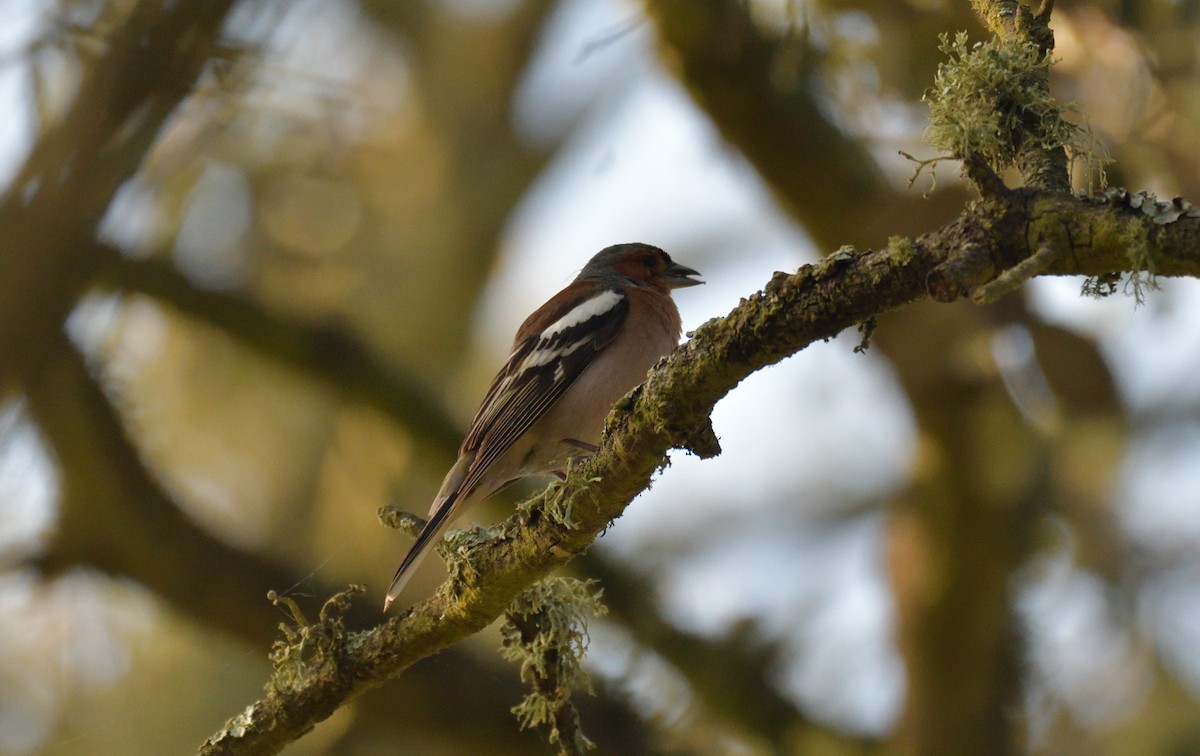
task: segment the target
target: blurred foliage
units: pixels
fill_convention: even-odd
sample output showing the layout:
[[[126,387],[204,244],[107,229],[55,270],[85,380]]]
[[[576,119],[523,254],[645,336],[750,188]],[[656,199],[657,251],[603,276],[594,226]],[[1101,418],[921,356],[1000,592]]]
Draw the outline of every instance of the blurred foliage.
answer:
[[[911,168],[895,151],[927,156],[925,93],[938,76],[940,33],[988,39],[965,3],[936,0],[505,0],[264,0],[167,4],[123,0],[23,0],[1,9],[0,93],[13,110],[0,134],[0,469],[0,753],[169,753],[193,748],[262,688],[282,615],[265,597],[273,589],[312,613],[347,583],[383,584],[405,544],[373,515],[384,504],[424,512],[460,432],[505,346],[474,334],[525,313],[592,252],[537,209],[574,192],[598,218],[614,198],[591,193],[621,154],[620,127],[651,95],[702,123],[710,160],[734,162],[740,181],[717,184],[722,204],[757,203],[735,226],[667,222],[667,196],[612,233],[652,230],[716,283],[752,271],[762,230],[782,208],[793,243],[826,252],[934,228],[954,217],[971,195],[964,183],[945,180],[927,200],[904,186]],[[829,361],[764,398],[781,418],[805,390],[809,412],[839,405],[841,425],[802,418],[754,448],[792,456],[760,479],[679,494],[696,514],[661,527],[653,548],[600,548],[577,568],[601,580],[612,615],[591,625],[597,696],[573,696],[584,732],[604,753],[935,752],[966,743],[1045,753],[1187,753],[1200,741],[1200,565],[1196,522],[1200,394],[1163,376],[1194,373],[1195,287],[1166,285],[1139,310],[1117,296],[1087,316],[1056,314],[1042,288],[986,306],[917,304],[878,321],[870,353],[851,368],[889,387],[857,437],[835,354],[811,349],[795,361]],[[1200,4],[1192,0],[1059,0],[1054,11],[1053,98],[1076,105],[1113,158],[1109,182],[1200,202]],[[296,753],[531,753],[547,746],[509,713],[527,692],[491,630],[353,702],[288,751]],[[812,472],[803,462],[828,447],[871,450],[890,411],[914,425],[895,475],[849,453],[837,469]],[[528,291],[503,283],[525,240],[540,234],[564,245]],[[374,599],[352,605],[343,620],[350,631],[380,621]],[[719,580],[690,595],[679,587],[718,573],[735,578],[737,601],[721,594]],[[854,644],[863,623],[879,626],[883,651]],[[715,627],[695,619],[722,600],[734,609]],[[839,577],[863,548],[868,576]],[[1132,355],[1149,340],[1164,344],[1142,365]],[[439,575],[427,570],[412,590],[430,591]]]

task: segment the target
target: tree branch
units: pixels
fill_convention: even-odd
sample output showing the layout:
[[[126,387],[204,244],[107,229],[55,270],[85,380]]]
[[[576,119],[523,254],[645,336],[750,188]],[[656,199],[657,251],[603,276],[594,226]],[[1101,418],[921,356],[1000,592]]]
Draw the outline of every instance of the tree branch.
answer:
[[[835,247],[844,243],[865,244],[880,240],[885,228],[896,234],[927,229],[931,213],[940,223],[959,211],[969,196],[961,186],[938,192],[932,201],[894,189],[865,145],[847,134],[828,117],[810,83],[816,54],[801,37],[769,37],[758,29],[745,3],[734,0],[645,0],[646,12],[655,22],[668,64],[727,141],[743,153],[793,217],[800,221],[819,246]],[[786,86],[779,72],[787,71]]]
[[[331,652],[314,658],[303,670],[275,678],[264,698],[251,705],[200,748],[202,754],[275,753],[356,695],[395,676],[417,660],[438,652],[490,624],[524,588],[584,551],[647,485],[671,448],[685,446],[694,429],[704,425],[715,403],[750,374],[867,319],[927,296],[926,281],[954,253],[967,247],[991,258],[996,269],[1008,269],[1031,254],[1030,244],[1065,244],[1046,273],[1095,275],[1133,268],[1128,249],[1130,237],[1144,241],[1144,260],[1164,275],[1200,275],[1200,219],[1181,215],[1174,223],[1153,224],[1132,207],[1031,190],[1017,190],[997,199],[973,203],[957,221],[916,239],[894,239],[887,249],[834,257],[790,275],[777,273],[763,290],[738,304],[726,317],[708,321],[613,412],[601,449],[562,483],[534,497],[517,513],[484,536],[477,532],[460,536],[460,558],[452,567],[452,577],[440,591],[404,614],[368,631],[338,638]],[[1070,234],[1042,233],[1050,227],[1073,229]]]
[[[768,742],[773,752],[785,753],[802,738],[846,745],[847,752],[866,744],[866,739],[858,739],[811,720],[778,689],[773,678],[783,652],[781,644],[764,640],[757,626],[748,622],[738,624],[728,637],[713,639],[679,628],[663,617],[652,593],[645,590],[647,577],[590,551],[574,563],[602,585],[608,615],[630,631],[636,640],[671,664],[687,681],[706,718],[713,717],[723,721],[747,736]]]
[[[1052,54],[1054,47],[1054,34],[1048,25],[1054,0],[1045,0],[1037,13],[1015,0],[972,0],[973,7],[992,33],[1003,39],[1018,40],[1036,45],[1043,59]],[[1042,146],[1043,135],[1038,127],[1037,118],[1030,116],[1024,119],[1027,128],[1018,147],[1017,166],[1027,185],[1035,188],[1069,191],[1071,186],[1066,150],[1061,146],[1048,149]],[[1044,93],[1049,94],[1049,67],[1045,66],[1033,73],[1036,88]]]
[[[137,580],[186,615],[244,638],[269,637],[278,626],[279,616],[264,599],[269,589],[285,590],[296,582],[296,571],[260,554],[236,548],[203,529],[180,510],[159,482],[147,472],[108,400],[88,372],[81,357],[63,337],[48,350],[51,355],[38,381],[26,387],[29,406],[50,443],[64,479],[60,521],[53,550],[40,564],[52,571],[79,564]],[[369,611],[355,609],[352,620],[361,626],[367,623]],[[311,579],[304,590],[332,590]]]
[[[188,95],[216,45],[219,30],[234,0],[217,0],[203,4],[139,2],[106,42],[105,50],[86,69],[71,107],[40,138],[0,205],[0,228],[4,229],[5,254],[0,255],[0,379],[23,371],[19,380],[33,380],[45,351],[43,342],[53,338],[87,280],[91,262],[86,254],[100,221],[118,187],[134,173],[161,126],[182,99]]]
[[[108,245],[96,245],[97,279],[108,286],[144,293],[180,311],[216,327],[266,355],[322,379],[349,398],[365,401],[395,417],[427,450],[442,458],[461,441],[461,429],[427,388],[395,367],[383,363],[370,349],[338,327],[305,324],[279,319],[246,295],[199,289],[165,259],[133,260]]]

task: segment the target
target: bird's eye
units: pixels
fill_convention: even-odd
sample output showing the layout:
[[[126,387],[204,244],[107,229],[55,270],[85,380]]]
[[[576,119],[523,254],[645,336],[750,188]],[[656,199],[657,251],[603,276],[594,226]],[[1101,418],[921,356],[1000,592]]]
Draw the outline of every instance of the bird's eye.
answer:
[[[646,267],[651,269],[655,268],[657,261],[656,257],[649,254],[647,254],[642,257],[642,262]]]

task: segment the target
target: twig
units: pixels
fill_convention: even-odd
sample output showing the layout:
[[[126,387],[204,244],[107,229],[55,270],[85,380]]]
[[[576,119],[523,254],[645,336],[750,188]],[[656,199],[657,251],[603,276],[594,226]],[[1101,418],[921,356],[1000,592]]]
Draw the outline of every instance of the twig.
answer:
[[[990,304],[1019,287],[1032,277],[1047,270],[1054,261],[1058,252],[1055,247],[1047,243],[1040,246],[1034,254],[1012,267],[1004,271],[994,279],[974,289],[971,294],[971,300],[977,304]]]

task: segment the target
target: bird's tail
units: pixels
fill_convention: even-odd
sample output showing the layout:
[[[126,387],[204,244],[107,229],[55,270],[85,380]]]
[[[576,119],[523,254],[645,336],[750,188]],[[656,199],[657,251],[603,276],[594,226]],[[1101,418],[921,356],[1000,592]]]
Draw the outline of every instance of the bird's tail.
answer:
[[[387,611],[391,604],[401,592],[436,540],[449,522],[449,518],[458,497],[458,492],[454,491],[446,498],[431,516],[397,570],[390,584],[385,600],[383,611]]]

